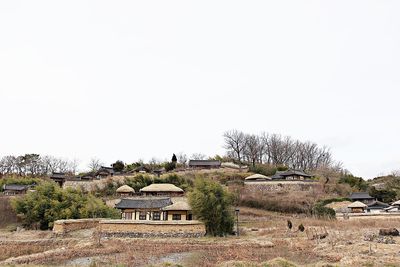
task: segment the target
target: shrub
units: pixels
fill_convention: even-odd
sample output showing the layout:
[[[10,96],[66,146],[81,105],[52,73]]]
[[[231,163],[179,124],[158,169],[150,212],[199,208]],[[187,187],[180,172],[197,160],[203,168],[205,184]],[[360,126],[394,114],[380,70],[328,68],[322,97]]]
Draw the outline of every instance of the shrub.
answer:
[[[271,176],[275,174],[277,170],[277,168],[273,166],[266,164],[257,164],[254,166],[250,166],[249,168],[249,172],[257,173],[260,174],[268,176]]]
[[[125,182],[128,186],[132,187],[135,191],[135,192],[139,192],[140,189],[149,185],[153,183],[154,182],[154,178],[152,176],[148,175],[138,174],[138,175],[131,177],[127,177],[125,178]]]
[[[170,183],[175,185],[181,188],[186,191],[191,189],[193,186],[193,180],[185,178],[176,174],[168,174],[165,176],[163,176],[161,183]]]
[[[328,199],[321,200],[317,203],[320,205],[325,206],[331,203],[340,202],[347,201],[351,201],[351,199],[347,198],[330,198]]]
[[[334,219],[336,216],[336,211],[331,208],[326,207],[322,205],[319,203],[318,203],[313,207],[312,214],[315,216],[322,218],[330,219]]]
[[[117,172],[120,172],[124,170],[125,166],[124,162],[119,160],[116,161],[116,162],[112,164],[113,170]]]
[[[17,213],[22,215],[23,224],[28,227],[38,225],[40,229],[45,230],[51,228],[55,220],[64,219],[74,219],[94,217],[104,217],[119,218],[119,212],[106,206],[103,201],[89,194],[90,195],[85,194],[81,191],[71,189],[63,190],[55,182],[45,182],[36,187],[34,192],[30,192],[22,197],[13,199],[12,206]]]
[[[196,179],[193,191],[189,195],[189,201],[193,211],[193,214],[199,219],[205,223],[207,235],[216,236],[223,236],[227,234],[231,234],[233,232],[234,218],[232,212],[232,197],[230,193],[223,189],[223,187],[218,183],[210,180]]]
[[[176,163],[174,162],[166,162],[164,165],[164,167],[167,172],[170,171],[174,170],[176,167]]]
[[[393,190],[385,190],[387,189],[379,190],[375,189],[375,187],[371,187],[369,191],[369,194],[373,197],[380,201],[382,201],[386,203],[389,203],[395,201],[397,198],[397,193]]]
[[[339,183],[342,184],[349,184],[351,187],[361,191],[363,191],[367,190],[368,186],[367,182],[365,181],[360,177],[356,177],[350,174],[342,176],[339,180]]]

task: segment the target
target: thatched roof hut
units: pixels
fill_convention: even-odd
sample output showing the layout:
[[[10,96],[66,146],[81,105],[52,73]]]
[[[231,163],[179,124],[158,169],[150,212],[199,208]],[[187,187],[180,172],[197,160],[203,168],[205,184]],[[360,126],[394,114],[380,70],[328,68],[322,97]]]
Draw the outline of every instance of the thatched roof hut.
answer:
[[[136,191],[133,188],[127,185],[124,185],[120,187],[115,191],[118,193],[133,193]]]
[[[182,195],[184,192],[184,190],[172,184],[164,183],[160,184],[152,184],[141,189],[139,191],[145,195]]]
[[[367,206],[367,205],[359,201],[356,201],[354,202],[349,205],[348,204],[348,208],[366,208]]]
[[[359,201],[356,201],[347,206],[349,207],[348,208],[352,211],[350,212],[357,213],[363,213],[364,211],[366,207],[367,209],[367,205]]]
[[[255,174],[250,176],[249,176],[244,179],[247,181],[259,181],[272,180],[272,178],[266,176],[261,174]]]

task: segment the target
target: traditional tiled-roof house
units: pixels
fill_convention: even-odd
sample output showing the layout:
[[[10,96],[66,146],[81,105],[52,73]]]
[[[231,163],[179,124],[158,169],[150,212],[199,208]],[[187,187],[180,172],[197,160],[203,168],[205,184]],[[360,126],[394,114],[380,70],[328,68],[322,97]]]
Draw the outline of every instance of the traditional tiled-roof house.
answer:
[[[7,185],[3,185],[3,194],[6,195],[16,195],[25,194],[27,191],[31,186],[24,185],[12,184],[5,184]]]
[[[379,213],[383,211],[387,208],[391,206],[390,205],[379,201],[374,201],[367,205],[367,212],[374,213]]]
[[[72,178],[72,176],[65,173],[55,172],[54,171],[50,177],[50,179],[57,183],[62,187],[66,180],[68,180]]]
[[[189,166],[190,168],[203,169],[209,169],[220,168],[221,166],[221,162],[217,160],[190,160],[189,162]]]
[[[348,197],[353,201],[359,201],[365,204],[369,204],[376,200],[375,199],[375,198],[371,196],[366,192],[354,192]]]
[[[114,169],[111,167],[109,167],[101,166],[99,170],[97,171],[95,176],[99,179],[104,178],[109,176],[113,176],[115,173]]]
[[[311,178],[314,176],[304,173],[306,172],[295,170],[291,170],[287,171],[281,171],[283,172],[277,171],[276,174],[271,177],[274,180],[306,180]]]
[[[121,216],[123,220],[161,221],[176,220],[192,220],[192,215],[190,211],[191,210],[189,206],[185,200],[174,200],[169,197],[138,197],[140,198],[123,199],[114,207],[121,210]]]

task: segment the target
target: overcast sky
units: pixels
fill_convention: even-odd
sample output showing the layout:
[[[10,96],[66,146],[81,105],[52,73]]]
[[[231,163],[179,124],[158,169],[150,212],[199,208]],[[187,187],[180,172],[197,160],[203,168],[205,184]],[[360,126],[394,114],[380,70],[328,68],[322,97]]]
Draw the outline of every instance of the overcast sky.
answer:
[[[180,151],[187,153],[224,154],[222,132],[234,128],[251,133],[267,132],[283,134],[329,146],[335,158],[354,174],[369,178],[400,168],[399,108],[400,90],[400,1],[281,1],[94,1],[10,1],[0,1],[0,110],[1,114],[0,155],[35,153],[79,159],[83,170],[91,157],[98,157],[107,165],[118,159],[128,162],[155,157],[163,160]]]

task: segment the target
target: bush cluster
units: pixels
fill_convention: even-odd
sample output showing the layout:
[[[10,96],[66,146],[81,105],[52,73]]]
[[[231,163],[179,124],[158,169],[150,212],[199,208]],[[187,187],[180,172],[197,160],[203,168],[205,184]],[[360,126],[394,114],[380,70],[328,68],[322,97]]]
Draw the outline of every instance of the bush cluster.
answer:
[[[31,228],[36,227],[45,230],[52,227],[54,221],[62,219],[98,218],[119,218],[119,213],[118,211],[107,206],[105,204],[102,200],[90,194],[86,194],[80,190],[75,190],[71,189],[63,190],[55,182],[44,182],[36,187],[34,192],[30,192],[22,197],[13,199],[12,206],[17,214],[21,214],[24,226]]]
[[[271,165],[265,164],[255,164],[255,166],[250,166],[249,168],[249,172],[260,174],[267,176],[271,176],[275,174],[278,169],[277,167]]]
[[[336,216],[336,211],[331,208],[326,207],[319,203],[318,203],[313,207],[312,212],[312,214],[317,217],[321,218],[330,219],[334,219]]]
[[[199,219],[205,223],[207,234],[213,236],[223,236],[227,234],[231,234],[233,231],[234,219],[232,211],[233,211],[232,207],[233,199],[232,195],[222,187],[220,183],[207,179],[197,178],[193,190],[189,195],[189,201],[193,210],[193,214]]]

